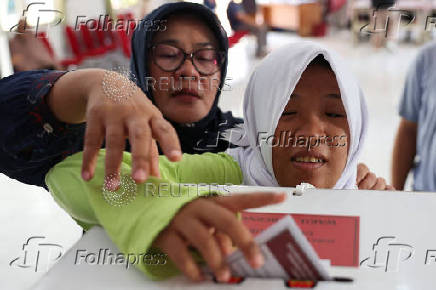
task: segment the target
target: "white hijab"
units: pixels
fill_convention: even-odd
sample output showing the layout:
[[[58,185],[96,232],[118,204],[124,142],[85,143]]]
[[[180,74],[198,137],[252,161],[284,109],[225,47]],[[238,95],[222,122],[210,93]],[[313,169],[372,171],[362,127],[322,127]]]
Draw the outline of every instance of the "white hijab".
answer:
[[[347,163],[341,176],[334,187],[336,189],[350,189],[357,188],[356,184],[357,166],[358,158],[361,151],[367,128],[367,113],[366,104],[362,92],[352,74],[345,66],[337,54],[317,43],[306,41],[286,45],[270,53],[258,66],[252,74],[245,92],[243,110],[245,122],[243,126],[244,135],[236,141],[238,134],[232,134],[231,142],[242,147],[231,149],[227,151],[239,164],[242,171],[245,185],[268,186],[279,186],[274,174],[272,164],[272,147],[264,142],[258,142],[258,132],[266,132],[268,137],[274,135],[280,117],[288,101],[302,74],[313,59],[319,55],[323,55],[330,65],[335,74],[341,94],[342,101],[346,112],[350,133],[347,140],[349,145]]]

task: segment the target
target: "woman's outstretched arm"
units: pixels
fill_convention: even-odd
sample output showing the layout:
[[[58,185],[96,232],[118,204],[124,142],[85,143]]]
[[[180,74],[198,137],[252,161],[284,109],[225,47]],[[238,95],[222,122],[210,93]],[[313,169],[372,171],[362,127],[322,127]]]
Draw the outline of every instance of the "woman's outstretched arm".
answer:
[[[205,182],[228,183],[237,184],[242,181],[239,167],[225,154],[184,155],[183,160],[177,163],[168,162],[164,156],[160,156],[160,167],[162,179],[149,178],[145,184],[136,185],[127,175],[123,175],[120,189],[116,192],[105,191],[105,184],[103,159],[106,150],[99,150],[100,161],[96,165],[95,178],[88,182],[83,181],[80,175],[82,152],[74,154],[58,164],[47,174],[46,181],[55,200],[79,223],[86,228],[96,225],[101,225],[120,250],[131,258],[131,264],[135,265],[152,279],[163,279],[178,273],[177,268],[181,270],[190,278],[196,280],[201,279],[200,270],[195,262],[200,256],[192,255],[188,246],[192,245],[221,280],[225,280],[229,272],[223,262],[228,251],[221,252],[217,246],[223,238],[239,246],[253,266],[260,266],[259,250],[250,233],[236,217],[235,212],[252,207],[258,207],[283,201],[284,196],[264,193],[217,197],[199,198],[215,193],[204,187],[197,189],[177,183],[178,180],[190,181],[201,180]],[[124,152],[121,168],[121,172],[129,172],[131,168],[131,153]],[[184,232],[186,242],[180,243]],[[212,229],[218,236],[210,234]]]
[[[0,119],[1,127],[0,150],[1,172],[25,183],[43,186],[45,173],[53,166],[67,156],[84,149],[82,176],[87,181],[93,177],[97,153],[104,140],[108,153],[106,157],[105,170],[107,175],[117,175],[126,138],[130,140],[132,147],[133,162],[132,175],[137,182],[144,182],[157,166],[157,156],[153,139],[158,141],[164,153],[171,161],[178,161],[181,156],[179,141],[174,128],[165,120],[160,112],[139,89],[124,77],[116,73],[98,69],[88,69],[69,72],[31,71],[16,74],[0,80]]]

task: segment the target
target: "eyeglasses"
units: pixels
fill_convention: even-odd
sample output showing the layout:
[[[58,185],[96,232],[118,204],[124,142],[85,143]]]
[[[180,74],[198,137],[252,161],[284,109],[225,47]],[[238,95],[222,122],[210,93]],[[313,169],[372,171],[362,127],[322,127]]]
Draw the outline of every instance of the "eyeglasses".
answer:
[[[178,70],[183,64],[188,57],[197,71],[203,75],[211,75],[220,70],[221,66],[224,62],[225,58],[225,53],[212,48],[205,48],[197,50],[189,54],[177,47],[167,44],[158,44],[151,47],[152,51],[152,59],[155,64],[164,71],[171,72]]]

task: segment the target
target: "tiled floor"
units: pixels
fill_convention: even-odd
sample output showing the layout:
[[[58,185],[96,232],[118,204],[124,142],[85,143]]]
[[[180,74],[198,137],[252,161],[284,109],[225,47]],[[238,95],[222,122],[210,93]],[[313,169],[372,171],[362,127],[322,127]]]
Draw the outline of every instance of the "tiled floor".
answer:
[[[41,266],[36,273],[34,268],[24,268],[17,265],[30,265],[30,256],[26,264],[20,259],[9,265],[12,260],[23,255],[22,248],[27,239],[33,236],[42,236],[46,239],[40,239],[41,243],[49,243],[61,245],[64,251],[80,238],[82,231],[66,213],[55,204],[50,195],[42,189],[24,185],[0,175],[0,219],[1,223],[0,270],[0,289],[26,289],[42,275],[45,269]],[[352,47],[351,38],[348,32],[340,32],[322,39],[315,39],[336,50],[347,60],[358,79],[367,97],[371,119],[368,140],[362,159],[374,172],[381,176],[389,178],[390,162],[393,139],[398,120],[397,113],[397,106],[407,68],[418,51],[418,47],[414,46],[401,45],[391,53],[385,50],[376,51],[366,44],[356,47]],[[228,83],[231,89],[224,92],[221,98],[221,105],[223,109],[232,109],[236,115],[241,115],[241,102],[248,75],[259,61],[253,58],[254,50],[253,38],[247,37],[231,49],[229,58]],[[270,33],[268,37],[271,50],[287,42],[298,41],[299,38],[291,34],[275,33]],[[54,260],[56,255],[52,253],[48,256]]]

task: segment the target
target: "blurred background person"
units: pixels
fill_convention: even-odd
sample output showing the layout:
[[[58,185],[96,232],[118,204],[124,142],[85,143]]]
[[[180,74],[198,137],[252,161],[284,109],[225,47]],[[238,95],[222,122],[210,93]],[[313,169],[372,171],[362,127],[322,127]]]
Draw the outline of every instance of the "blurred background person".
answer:
[[[214,0],[204,0],[203,3],[204,5],[210,9],[215,12],[216,5],[216,1]]]
[[[402,190],[404,189],[407,177],[409,172],[413,172],[413,190],[418,191],[436,191],[436,76],[436,43],[433,42],[422,49],[418,56],[409,69],[400,104],[399,114],[401,119],[397,132],[393,152],[392,175],[393,184],[397,189]]]
[[[41,40],[34,36],[36,35],[28,30],[27,27],[26,19],[20,19],[19,23],[16,29],[16,33],[14,35],[9,41],[10,51],[12,63],[15,72],[25,71],[29,70],[50,69],[54,70],[62,68],[55,56],[47,48]]]
[[[256,38],[256,51],[255,53],[256,57],[264,57],[267,53],[267,32],[268,28],[262,21],[258,21],[259,18],[252,14],[248,14],[245,10],[243,5],[242,0],[231,0],[227,7],[227,16],[231,27],[233,31],[250,31]]]

